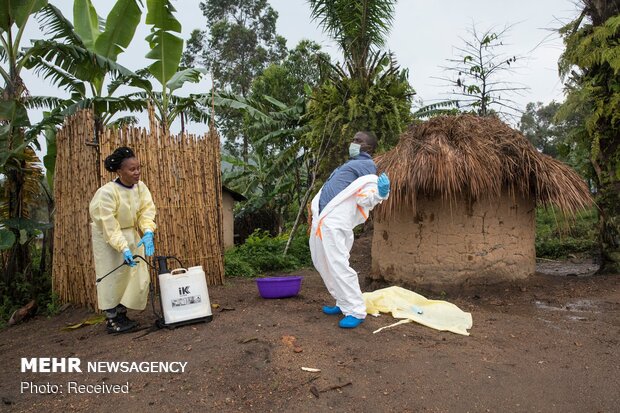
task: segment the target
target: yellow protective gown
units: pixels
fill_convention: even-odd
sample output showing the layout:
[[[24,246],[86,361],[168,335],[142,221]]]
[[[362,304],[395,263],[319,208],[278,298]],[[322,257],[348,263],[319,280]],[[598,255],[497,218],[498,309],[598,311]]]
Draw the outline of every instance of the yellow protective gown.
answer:
[[[357,273],[349,264],[350,253],[354,239],[353,228],[366,221],[370,212],[374,207],[385,199],[378,194],[377,185],[377,176],[372,174],[359,177],[337,195],[319,212],[320,190],[311,203],[312,217],[312,227],[309,243],[313,264],[321,276],[328,290],[345,316],[350,315],[363,320],[366,316],[366,309],[360,287]]]
[[[90,202],[89,211],[92,222],[91,226],[95,268],[97,279],[121,264],[124,260],[122,251],[128,247],[133,254],[145,255],[143,249],[138,250],[136,246],[140,239],[139,230],[143,233],[148,230],[154,231],[156,227],[154,219],[157,212],[150,192],[144,182],[140,181],[130,189],[115,182],[110,182],[99,188]],[[123,266],[97,284],[98,307],[103,310],[115,308],[119,303],[130,309],[143,310],[146,306],[150,279],[147,266],[142,260],[138,260],[135,267]]]
[[[396,286],[390,287],[363,294],[367,313],[373,315],[381,313],[391,313],[394,318],[417,322],[428,327],[441,331],[448,331],[463,335],[469,335],[468,329],[472,328],[473,322],[471,314],[463,311],[453,304],[445,301],[437,300],[430,300],[421,295],[409,290]]]

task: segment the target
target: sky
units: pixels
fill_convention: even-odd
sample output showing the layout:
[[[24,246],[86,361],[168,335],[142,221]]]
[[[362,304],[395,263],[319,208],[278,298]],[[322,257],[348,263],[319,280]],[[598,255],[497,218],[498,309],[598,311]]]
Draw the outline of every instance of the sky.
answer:
[[[518,71],[510,74],[509,80],[529,88],[521,95],[513,98],[522,109],[531,101],[546,103],[563,100],[562,83],[558,76],[557,61],[563,49],[562,41],[555,30],[578,15],[578,7],[574,0],[522,0],[518,1],[478,0],[402,0],[397,3],[393,26],[387,41],[386,48],[393,52],[399,64],[409,70],[409,80],[417,94],[416,98],[428,103],[449,98],[449,89],[443,81],[436,79],[447,75],[441,67],[448,65],[447,60],[455,56],[455,47],[463,45],[463,39],[469,39],[468,30],[474,25],[480,31],[489,29],[500,30],[507,26],[512,26],[504,40],[506,45],[504,51],[508,55],[526,56],[520,62]],[[317,42],[332,56],[333,60],[341,61],[341,52],[310,16],[310,8],[305,0],[270,0],[270,4],[278,13],[277,32],[286,38],[288,48],[292,49],[301,39],[309,39]],[[120,55],[118,62],[135,71],[151,63],[144,57],[148,51],[148,44],[144,39],[150,29],[144,24],[145,12],[142,21],[127,51]],[[194,28],[206,29],[206,21],[199,8],[199,0],[172,0],[182,27],[182,38],[187,39]],[[23,77],[32,95],[58,95],[62,93],[34,75],[27,72]],[[178,94],[208,92],[210,83],[208,78],[198,84],[186,85]],[[44,37],[37,21],[32,19],[25,34],[25,39],[35,39]],[[49,0],[55,5],[72,21],[72,0]],[[99,15],[105,17],[114,3],[110,0],[92,0]],[[189,132],[201,133],[207,130],[206,125],[188,125]],[[39,113],[31,113],[32,121],[40,119]]]

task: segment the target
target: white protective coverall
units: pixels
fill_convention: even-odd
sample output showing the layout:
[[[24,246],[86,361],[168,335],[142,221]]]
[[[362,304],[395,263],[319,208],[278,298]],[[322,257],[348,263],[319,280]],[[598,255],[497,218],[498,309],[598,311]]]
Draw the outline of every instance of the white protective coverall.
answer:
[[[97,279],[123,263],[124,257],[122,252],[124,248],[129,248],[133,255],[138,254],[143,255],[143,251],[136,246],[140,239],[137,229],[143,232],[147,230],[155,231],[156,226],[154,222],[156,211],[150,192],[144,182],[140,181],[130,189],[114,182],[110,182],[99,188],[90,202],[89,211],[92,222],[91,226],[95,268]],[[115,308],[119,303],[133,310],[142,310],[146,307],[150,278],[147,265],[142,260],[136,260],[137,265],[133,267],[123,266],[97,284],[98,307],[103,310]]]
[[[331,200],[319,214],[319,203],[321,191],[315,196],[311,204],[312,218],[312,226],[309,243],[313,264],[321,276],[328,290],[345,316],[349,315],[361,319],[366,318],[366,310],[356,271],[350,267],[349,262],[350,253],[354,240],[353,228],[367,220],[369,213],[374,207],[385,199],[379,196],[377,188],[377,175],[370,174],[358,178]]]

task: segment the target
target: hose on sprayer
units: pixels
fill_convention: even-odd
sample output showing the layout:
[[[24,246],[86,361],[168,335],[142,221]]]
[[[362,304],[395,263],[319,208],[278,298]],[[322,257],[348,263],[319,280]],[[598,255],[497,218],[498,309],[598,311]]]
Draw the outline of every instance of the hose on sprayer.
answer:
[[[155,308],[154,297],[154,290],[153,283],[149,283],[149,294],[152,307],[153,314],[157,317],[158,320],[163,318],[161,314],[159,314]],[[96,284],[97,284],[120,268],[126,265],[130,265],[126,262],[124,262],[101,277],[96,279]],[[147,266],[157,272],[157,267],[148,262],[145,258],[141,256],[136,254],[131,258],[135,259],[139,258],[147,264]],[[177,257],[171,256],[158,256],[153,259],[163,259],[164,264],[165,260],[170,258],[175,260],[184,268],[183,264]],[[167,271],[165,264],[160,269],[159,273],[162,273],[162,270]]]

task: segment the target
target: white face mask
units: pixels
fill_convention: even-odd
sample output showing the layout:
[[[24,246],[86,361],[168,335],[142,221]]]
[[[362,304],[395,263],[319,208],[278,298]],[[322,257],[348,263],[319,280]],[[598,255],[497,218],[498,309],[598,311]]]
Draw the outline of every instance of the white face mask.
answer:
[[[358,156],[360,154],[361,144],[351,143],[349,147],[349,154],[351,158]]]

